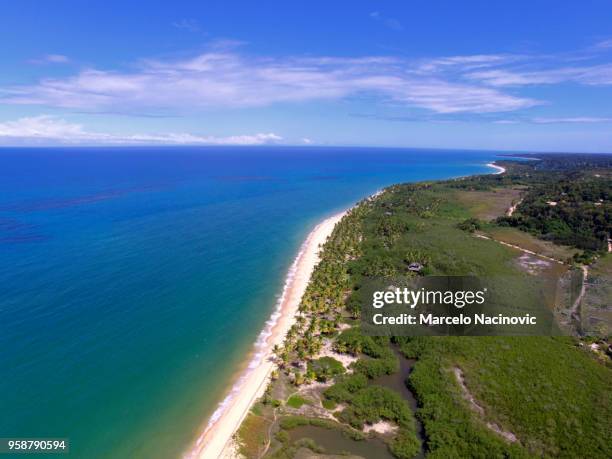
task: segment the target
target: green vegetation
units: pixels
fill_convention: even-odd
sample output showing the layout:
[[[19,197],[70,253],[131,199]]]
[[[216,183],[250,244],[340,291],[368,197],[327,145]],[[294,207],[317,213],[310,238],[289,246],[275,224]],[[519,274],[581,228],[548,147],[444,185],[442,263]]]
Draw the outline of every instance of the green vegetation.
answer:
[[[381,358],[385,356],[388,350],[389,338],[381,337],[372,337],[361,334],[357,326],[355,326],[340,333],[335,340],[334,344],[334,348],[337,352],[344,353],[348,353],[354,355],[364,354],[373,358]]]
[[[353,327],[342,332],[336,339],[334,344],[334,348],[337,352],[355,355],[363,354],[361,358],[353,364],[354,372],[363,374],[371,379],[375,378],[384,374],[390,374],[398,371],[398,364],[397,359],[389,347],[389,342],[388,338],[382,337],[373,337],[362,335],[357,327]]]
[[[328,399],[324,399],[323,401],[322,399],[322,406],[327,409],[329,410],[333,410],[336,409],[337,405],[337,403],[333,400]]]
[[[410,378],[410,384],[417,396],[421,407],[418,414],[424,424],[432,452],[437,457],[448,457],[455,454],[488,457],[509,454],[516,456],[561,457],[608,457],[610,453],[609,432],[612,415],[612,394],[608,388],[612,377],[609,369],[597,363],[568,338],[508,337],[445,337],[441,338],[399,338],[403,354],[419,359]],[[467,408],[452,368],[462,368],[469,391],[484,409],[486,420],[492,420],[517,436],[521,445],[509,444],[485,427],[484,423]]]
[[[588,285],[585,297],[581,306],[581,314],[583,318],[583,328],[586,334],[595,337],[604,337],[612,335],[612,310],[610,306],[612,295],[612,254],[608,254],[600,258],[590,267],[587,281]],[[606,350],[606,345],[602,342],[602,346],[604,353]]]
[[[306,448],[315,453],[324,453],[325,449],[320,446],[312,438],[301,438],[296,441],[292,442],[290,432],[295,429],[301,427],[311,426],[336,432],[340,435],[352,440],[360,442],[364,440],[365,436],[359,432],[335,422],[325,419],[309,418],[301,416],[286,416],[281,418],[278,424],[279,430],[275,435],[275,439],[279,444],[276,450],[266,456],[275,459],[292,459],[300,448]]]
[[[325,382],[337,375],[344,373],[345,369],[342,363],[331,357],[321,357],[321,358],[308,362],[308,372],[312,372],[313,378],[321,382]]]
[[[355,393],[367,387],[368,381],[365,375],[357,373],[357,374],[348,375],[337,379],[337,382],[332,386],[324,391],[325,398],[338,403],[350,400]]]
[[[411,413],[406,401],[402,399],[400,395],[389,389],[379,386],[371,385],[363,388],[353,394],[347,399],[342,401],[348,405],[338,416],[341,421],[358,429],[362,429],[365,423],[372,424],[382,419],[391,421],[395,423],[406,430],[406,434],[412,432],[413,442],[415,445],[415,454],[419,447],[414,432],[414,421]]]
[[[470,214],[482,221],[490,221],[506,213],[511,206],[520,200],[527,187],[523,185],[519,185],[510,187],[498,187],[494,185],[477,191],[466,189],[456,192],[455,196],[458,202],[467,209]]]
[[[380,358],[360,358],[354,365],[355,372],[363,374],[369,379],[373,379],[382,376],[382,375],[395,373],[398,369],[398,363],[397,359],[393,353],[389,348],[387,348],[384,356]]]
[[[336,378],[336,383],[324,391],[325,402],[340,403],[346,406],[337,416],[340,421],[359,430],[363,429],[365,423],[373,424],[382,419],[390,421],[398,425],[400,430],[392,443],[392,450],[397,457],[404,458],[412,457],[417,454],[420,449],[420,443],[416,435],[416,431],[413,415],[407,403],[398,393],[386,388],[369,384],[368,381],[379,376],[396,372],[399,366],[397,358],[389,346],[389,338],[381,337],[372,337],[361,335],[356,327],[342,332],[336,339],[336,345],[345,351],[354,353],[361,352],[365,355],[354,364],[354,373]]]
[[[611,193],[612,189],[610,179],[600,177],[571,177],[557,181],[548,181],[537,185],[528,191],[512,217],[501,217],[498,222],[536,234],[544,239],[594,252],[607,250],[607,240],[612,231],[612,224],[610,217],[612,210]]]
[[[600,286],[587,296],[586,304],[603,318],[609,303],[607,283],[612,275],[603,253],[603,241],[612,231],[610,200],[612,160],[608,157],[554,155],[540,161],[500,163],[508,169],[506,174],[479,176],[446,181],[392,186],[375,198],[362,201],[338,224],[325,246],[300,307],[300,315],[286,337],[285,345],[275,350],[282,375],[274,383],[299,385],[315,380],[333,383],[313,396],[328,410],[341,406],[334,414],[339,423],[317,417],[318,403],[313,403],[307,416],[281,416],[268,457],[290,458],[302,447],[318,450],[312,441],[286,434],[299,426],[312,425],[364,438],[363,426],[385,420],[398,427],[384,436],[392,455],[404,459],[418,455],[422,442],[428,458],[466,457],[575,457],[612,458],[612,446],[609,441],[612,426],[612,366],[603,351],[596,354],[573,337],[428,337],[411,338],[363,336],[355,320],[361,317],[361,291],[372,277],[447,275],[508,276],[506,288],[512,297],[518,298],[537,274],[525,270],[516,260],[523,254],[496,241],[504,241],[563,261],[596,262],[593,277]],[[406,382],[419,404],[415,414],[399,392],[375,384],[376,378],[397,372],[400,365],[391,345],[398,346],[402,354],[417,361]],[[329,357],[315,358],[331,339],[333,351],[358,357],[347,374],[339,361]],[[555,262],[545,275],[556,281],[568,268]],[[297,394],[288,399],[287,406],[302,407],[304,398]],[[506,209],[522,199],[511,218],[504,216]],[[419,437],[416,420],[424,427],[424,438]],[[351,323],[351,328],[341,330],[340,324]],[[607,341],[600,341],[601,349],[607,349]],[[418,263],[420,270],[409,269]],[[485,234],[492,239],[475,237]]]
[[[520,166],[521,173],[516,180],[528,184],[529,188],[512,216],[499,218],[498,223],[511,226],[535,234],[544,239],[586,250],[587,256],[580,261],[590,261],[589,252],[607,251],[607,238],[612,234],[612,202],[610,201],[612,192],[612,162],[609,155],[543,155],[540,161],[529,162]]]
[[[390,449],[394,456],[400,459],[407,459],[415,457],[420,452],[420,445],[418,441],[415,441],[415,437],[410,431],[401,430],[393,440],[390,445]]]
[[[335,422],[326,419],[308,418],[300,416],[288,416],[282,418],[279,424],[279,427],[284,430],[289,430],[294,429],[297,427],[310,425],[327,429],[333,429],[341,431],[350,438],[357,440],[362,440],[366,437],[362,434]]]
[[[308,403],[308,400],[307,400],[299,395],[297,394],[293,394],[295,395],[290,396],[286,403],[289,407],[297,409],[301,408],[302,406],[303,405]]]
[[[554,244],[553,242],[540,239],[536,236],[526,232],[520,231],[515,228],[503,226],[490,225],[483,229],[486,234],[499,241],[503,241],[535,252],[553,258],[571,263],[577,253],[582,252],[578,249]]]
[[[588,171],[595,173],[605,174],[609,175],[612,168],[612,155],[592,154],[580,154],[559,153],[555,154],[521,154],[521,158],[528,158],[539,160],[533,163],[523,164],[523,166],[529,166],[529,170],[552,172],[562,171],[565,172]],[[511,162],[511,166],[517,163]],[[505,166],[507,164],[501,163]]]
[[[463,231],[467,231],[471,233],[475,232],[477,230],[481,230],[483,225],[482,224],[478,219],[472,217],[467,219],[463,221],[456,226]]]
[[[248,459],[255,459],[261,456],[267,443],[267,434],[270,421],[260,414],[250,412],[242,423],[237,433],[237,437],[238,449],[241,455]]]

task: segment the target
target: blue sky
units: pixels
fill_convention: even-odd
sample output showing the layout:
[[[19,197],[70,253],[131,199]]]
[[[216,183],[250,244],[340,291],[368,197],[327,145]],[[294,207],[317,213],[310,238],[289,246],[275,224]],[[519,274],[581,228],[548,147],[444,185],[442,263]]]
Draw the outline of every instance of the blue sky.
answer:
[[[0,145],[242,144],[355,145],[554,151],[612,151],[612,4],[608,1],[559,2],[547,1],[477,2],[473,1],[281,2],[274,1],[120,2],[37,2],[24,0],[3,5],[0,25]]]

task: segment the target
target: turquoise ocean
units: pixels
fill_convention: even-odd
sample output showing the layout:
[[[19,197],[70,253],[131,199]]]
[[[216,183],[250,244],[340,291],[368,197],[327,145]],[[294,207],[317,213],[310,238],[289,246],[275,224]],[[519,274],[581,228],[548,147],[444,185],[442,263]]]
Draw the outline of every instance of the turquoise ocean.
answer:
[[[73,458],[180,458],[228,392],[275,307],[287,273],[305,237],[318,222],[389,184],[493,172],[485,164],[497,158],[494,152],[364,148],[284,147],[76,148],[0,148],[0,437],[68,437]]]

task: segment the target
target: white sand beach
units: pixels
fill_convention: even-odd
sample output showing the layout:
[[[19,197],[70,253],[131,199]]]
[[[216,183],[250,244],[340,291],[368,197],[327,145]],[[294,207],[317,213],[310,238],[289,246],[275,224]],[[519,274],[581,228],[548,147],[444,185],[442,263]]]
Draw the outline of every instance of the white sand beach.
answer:
[[[272,349],[275,344],[282,344],[285,335],[293,323],[302,297],[315,267],[319,260],[319,248],[331,234],[336,224],[344,216],[344,212],[326,219],[314,228],[305,241],[288,274],[284,290],[280,300],[276,323],[272,325],[269,336],[265,337],[258,350],[259,364],[250,366],[240,378],[229,397],[225,400],[221,411],[216,411],[214,421],[210,423],[186,457],[190,459],[204,459],[227,458],[235,456],[235,447],[231,438],[247,414],[254,401],[263,394],[274,366],[272,359]]]
[[[504,167],[496,165],[497,164],[491,163],[487,163],[486,165],[489,167],[497,170],[498,171],[493,174],[501,174],[507,171],[506,170]]]

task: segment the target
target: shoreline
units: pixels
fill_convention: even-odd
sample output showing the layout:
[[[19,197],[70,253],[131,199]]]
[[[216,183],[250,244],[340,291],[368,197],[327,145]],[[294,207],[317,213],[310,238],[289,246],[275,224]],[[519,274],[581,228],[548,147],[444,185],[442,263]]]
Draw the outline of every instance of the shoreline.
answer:
[[[497,172],[492,173],[495,175],[497,175],[502,174],[506,172],[506,168],[503,167],[495,164],[494,162],[490,162],[485,165],[496,170]]]
[[[276,308],[266,322],[264,328],[259,334],[247,364],[238,371],[230,390],[209,418],[206,427],[182,459],[207,459],[216,458],[233,459],[238,457],[233,436],[242,423],[254,402],[264,394],[271,372],[276,368],[272,356],[272,349],[275,344],[281,345],[288,330],[293,325],[298,308],[313,271],[319,260],[318,256],[319,248],[331,234],[335,226],[350,209],[348,209],[324,220],[315,226],[304,241],[287,273],[284,286]],[[493,174],[503,174],[506,169],[491,162],[485,165],[496,170]],[[382,189],[367,197],[371,199],[382,193]]]
[[[320,247],[331,234],[335,226],[347,212],[344,211],[322,221],[311,231],[302,245],[287,274],[284,287],[276,308],[266,323],[256,342],[253,357],[246,368],[232,386],[230,391],[211,416],[205,428],[184,458],[189,459],[208,459],[234,456],[232,438],[246,416],[254,401],[264,393],[271,373],[275,366],[272,356],[272,349],[275,344],[282,344],[285,335],[293,323],[300,303],[313,271],[319,260],[318,254]]]
[[[242,423],[254,402],[264,394],[271,373],[276,367],[272,357],[272,349],[275,344],[281,345],[288,330],[293,325],[298,308],[313,271],[318,262],[319,245],[323,244],[331,234],[335,226],[351,208],[325,219],[317,224],[304,241],[287,273],[284,286],[276,308],[266,322],[256,341],[250,358],[236,374],[230,390],[209,418],[205,428],[182,459],[209,459],[214,458],[233,459],[238,457],[233,436]],[[485,165],[496,170],[495,175],[505,173],[506,169],[491,162]],[[381,193],[382,189],[367,197],[371,200]]]

